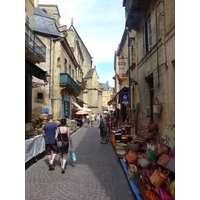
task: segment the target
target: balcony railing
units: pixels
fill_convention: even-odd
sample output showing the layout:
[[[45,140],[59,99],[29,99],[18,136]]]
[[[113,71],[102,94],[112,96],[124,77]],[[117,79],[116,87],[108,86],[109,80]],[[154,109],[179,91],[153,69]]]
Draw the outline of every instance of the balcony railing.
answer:
[[[38,56],[45,62],[46,60],[46,47],[45,45],[33,31],[25,22],[25,43],[26,47],[27,47],[34,53]]]
[[[69,85],[75,90],[79,93],[81,92],[80,86],[74,81],[68,73],[60,73],[60,85],[67,85],[65,86]]]

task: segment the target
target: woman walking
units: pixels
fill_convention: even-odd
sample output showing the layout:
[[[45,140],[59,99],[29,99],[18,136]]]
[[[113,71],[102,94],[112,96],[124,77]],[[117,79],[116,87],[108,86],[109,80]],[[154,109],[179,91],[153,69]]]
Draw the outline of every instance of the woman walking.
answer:
[[[100,114],[98,113],[97,117],[98,125],[100,124]]]
[[[67,158],[69,146],[69,142],[70,144],[71,149],[73,148],[72,141],[70,136],[70,132],[68,127],[66,127],[66,119],[64,118],[61,119],[61,124],[56,133],[56,134],[55,138],[57,142],[58,152],[58,153],[60,157],[61,167],[61,173],[65,173],[65,166]],[[62,142],[68,143],[68,145],[64,146],[63,146]]]

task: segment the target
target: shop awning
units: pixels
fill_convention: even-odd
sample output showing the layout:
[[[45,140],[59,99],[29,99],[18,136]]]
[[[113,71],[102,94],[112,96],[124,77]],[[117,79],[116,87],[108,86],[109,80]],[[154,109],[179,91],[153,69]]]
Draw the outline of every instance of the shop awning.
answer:
[[[82,100],[78,98],[76,98],[76,102],[77,101],[84,104],[89,105],[86,103]]]
[[[117,95],[121,94],[125,91],[128,91],[128,87],[125,87],[125,86],[115,94],[114,95],[110,101],[108,101],[108,105],[110,106],[114,100],[117,96]]]
[[[83,108],[76,103],[77,102],[72,102],[79,110],[82,110],[90,112],[93,110],[87,108]]]
[[[36,78],[41,79],[45,81],[46,81],[46,71],[44,71],[40,68],[32,63],[26,59],[25,60],[25,73],[36,77]]]
[[[77,108],[81,110],[81,106],[79,106],[76,102],[72,102],[72,104],[74,104]]]

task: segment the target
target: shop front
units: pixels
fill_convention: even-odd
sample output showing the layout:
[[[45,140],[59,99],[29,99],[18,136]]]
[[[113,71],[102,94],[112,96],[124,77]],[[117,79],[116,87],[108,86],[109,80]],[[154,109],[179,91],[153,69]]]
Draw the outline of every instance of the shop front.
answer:
[[[63,94],[62,97],[62,117],[64,118],[65,117],[69,119],[70,119],[70,97],[66,95]]]

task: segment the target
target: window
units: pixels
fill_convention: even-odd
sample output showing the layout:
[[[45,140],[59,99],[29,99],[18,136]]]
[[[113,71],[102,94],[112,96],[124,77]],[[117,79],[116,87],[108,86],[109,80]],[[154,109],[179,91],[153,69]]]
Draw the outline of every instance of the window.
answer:
[[[147,25],[148,37],[148,43],[149,51],[152,47],[152,34],[151,25],[151,21],[150,17],[147,21]]]
[[[37,93],[37,100],[43,100],[43,93]]]
[[[48,12],[44,9],[41,9],[46,13]]]
[[[72,77],[74,80],[74,70],[72,70]]]
[[[71,77],[71,66],[69,64],[69,74]]]
[[[27,13],[25,11],[25,22],[29,27],[30,25],[30,19]]]
[[[65,58],[64,65],[64,71],[66,74],[67,70],[67,60]]]
[[[152,47],[152,36],[151,23],[151,19],[149,18],[146,22],[145,20],[144,29],[144,43],[145,55]]]
[[[133,57],[134,49],[132,44],[131,49],[131,65],[132,65],[134,60]]]

